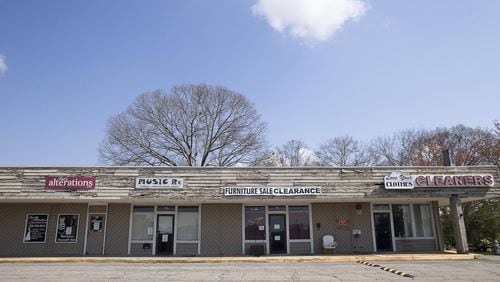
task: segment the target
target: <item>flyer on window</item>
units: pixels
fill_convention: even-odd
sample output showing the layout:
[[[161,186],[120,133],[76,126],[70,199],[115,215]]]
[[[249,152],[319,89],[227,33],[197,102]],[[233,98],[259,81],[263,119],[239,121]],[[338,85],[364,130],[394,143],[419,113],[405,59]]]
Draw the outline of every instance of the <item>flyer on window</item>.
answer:
[[[79,215],[69,215],[59,215],[57,226],[56,242],[61,243],[75,243],[77,240],[77,235]]]
[[[27,219],[24,240],[25,243],[41,243],[45,242],[46,238],[46,234],[48,219],[48,215],[44,214],[28,214]]]

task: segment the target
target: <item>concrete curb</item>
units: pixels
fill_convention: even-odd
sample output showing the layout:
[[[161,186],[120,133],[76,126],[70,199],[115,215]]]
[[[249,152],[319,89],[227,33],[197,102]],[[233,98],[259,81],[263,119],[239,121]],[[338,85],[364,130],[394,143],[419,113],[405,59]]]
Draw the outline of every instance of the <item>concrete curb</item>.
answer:
[[[500,255],[490,255],[478,254],[474,254],[474,258],[477,259],[492,261],[500,262]]]
[[[384,254],[362,255],[344,255],[322,256],[273,256],[251,257],[247,256],[237,257],[16,257],[0,258],[0,263],[152,263],[246,263],[290,263],[313,262],[356,262],[360,260],[367,261],[411,261],[434,260],[471,260],[481,258],[481,255],[469,254],[443,254]]]

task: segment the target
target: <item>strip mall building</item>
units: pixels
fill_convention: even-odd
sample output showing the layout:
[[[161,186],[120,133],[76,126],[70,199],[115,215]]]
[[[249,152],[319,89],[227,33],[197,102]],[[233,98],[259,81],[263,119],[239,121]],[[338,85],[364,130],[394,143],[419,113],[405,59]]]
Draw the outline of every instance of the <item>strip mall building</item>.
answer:
[[[343,168],[321,167],[284,168],[170,167],[4,167],[0,169],[0,256],[198,256],[238,256],[258,253],[299,255],[323,253],[322,239],[324,235],[333,235],[337,244],[336,253],[419,252],[444,250],[442,230],[438,210],[439,206],[451,206],[458,252],[467,252],[467,243],[460,204],[469,201],[500,196],[499,169],[493,166],[478,167],[355,167]]]

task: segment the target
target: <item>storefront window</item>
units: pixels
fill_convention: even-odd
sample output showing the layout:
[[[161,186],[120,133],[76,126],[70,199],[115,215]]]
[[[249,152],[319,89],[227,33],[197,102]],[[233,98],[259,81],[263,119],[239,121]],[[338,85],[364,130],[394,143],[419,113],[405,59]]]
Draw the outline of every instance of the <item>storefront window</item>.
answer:
[[[175,210],[175,206],[157,206],[157,211],[160,212],[165,211],[174,212]]]
[[[177,235],[177,239],[183,241],[198,241],[198,209],[197,205],[192,207],[178,207],[178,216]]]
[[[269,212],[276,211],[281,211],[285,212],[286,210],[286,206],[268,206],[268,210]]]
[[[309,210],[308,206],[289,206],[289,225],[290,239],[310,239],[309,218]]]
[[[59,215],[57,224],[56,243],[76,243],[77,239],[79,215],[77,214],[67,214],[63,215]]]
[[[432,237],[433,235],[432,223],[431,216],[431,212],[430,205],[426,204],[416,204],[413,206],[414,210],[415,225],[416,231],[416,236],[419,237]]]
[[[132,234],[132,240],[153,240],[154,211],[154,207],[146,206],[135,206],[133,210]]]
[[[266,236],[265,225],[265,207],[262,206],[258,207],[250,207],[246,206],[245,209],[245,240],[265,240]]]
[[[373,206],[373,210],[376,210],[389,211],[389,205],[387,204],[374,204]]]
[[[410,206],[406,205],[396,204],[398,205],[392,205],[393,216],[395,237],[412,237],[411,219]]]

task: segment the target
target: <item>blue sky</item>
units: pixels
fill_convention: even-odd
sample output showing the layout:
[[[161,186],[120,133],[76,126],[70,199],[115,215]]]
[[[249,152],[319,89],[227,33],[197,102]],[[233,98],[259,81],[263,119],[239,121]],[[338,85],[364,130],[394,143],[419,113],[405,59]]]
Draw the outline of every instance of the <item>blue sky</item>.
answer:
[[[204,83],[224,86],[248,96],[268,124],[270,144],[279,145],[291,139],[303,140],[313,149],[329,138],[347,134],[366,141],[376,136],[392,134],[396,130],[408,128],[430,128],[461,123],[471,126],[492,127],[492,121],[500,119],[500,1],[386,1],[334,0],[311,0],[306,8],[303,1],[235,1],[44,1],[0,0],[0,165],[98,165],[97,146],[103,140],[107,118],[124,110],[141,93],[185,83]]]

